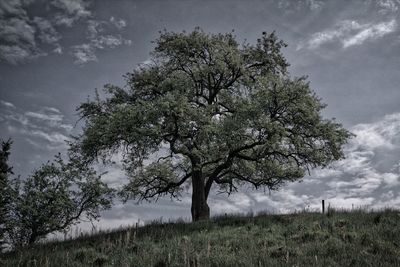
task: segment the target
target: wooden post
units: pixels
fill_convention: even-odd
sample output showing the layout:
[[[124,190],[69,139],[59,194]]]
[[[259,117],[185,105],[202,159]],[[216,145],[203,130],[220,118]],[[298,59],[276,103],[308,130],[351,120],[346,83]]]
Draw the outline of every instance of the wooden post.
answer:
[[[322,200],[322,214],[326,213],[325,212],[325,202],[326,201]]]

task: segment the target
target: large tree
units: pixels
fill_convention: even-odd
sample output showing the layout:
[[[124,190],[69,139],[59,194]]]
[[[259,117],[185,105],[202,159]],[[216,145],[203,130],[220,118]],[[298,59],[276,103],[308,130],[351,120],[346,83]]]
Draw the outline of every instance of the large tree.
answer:
[[[124,169],[130,180],[122,190],[125,199],[149,200],[163,195],[178,196],[187,181],[192,187],[192,217],[194,221],[209,218],[208,196],[213,185],[217,184],[221,190],[229,193],[248,182],[256,188],[265,187],[271,190],[277,189],[286,182],[298,180],[304,176],[306,171],[317,166],[324,167],[333,161],[343,157],[342,147],[351,134],[335,121],[322,118],[321,111],[325,106],[311,89],[305,77],[291,78],[287,71],[288,64],[281,52],[285,44],[273,34],[263,33],[255,44],[244,43],[240,45],[233,33],[221,34],[209,34],[197,29],[190,33],[161,32],[149,61],[126,75],[126,86],[122,88],[112,85],[105,85],[106,98],[97,93],[95,99],[89,100],[78,107],[85,124],[82,134],[74,145],[89,163],[101,158],[107,163],[115,153],[122,153]]]

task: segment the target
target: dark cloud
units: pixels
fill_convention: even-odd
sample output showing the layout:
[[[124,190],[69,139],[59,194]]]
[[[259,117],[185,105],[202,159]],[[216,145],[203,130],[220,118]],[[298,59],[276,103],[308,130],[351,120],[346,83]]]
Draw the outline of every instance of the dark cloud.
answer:
[[[23,61],[41,56],[45,54],[37,47],[35,38],[35,34],[36,30],[28,21],[23,18],[15,17],[8,18],[2,17],[4,18],[0,18],[0,61],[4,61],[15,65],[16,64]]]
[[[91,1],[75,0],[54,0],[50,2],[51,6],[55,8],[58,12],[55,15],[55,22],[57,25],[61,25],[65,26],[70,27],[77,21],[81,19],[85,19],[91,17],[92,13],[88,8],[90,5]]]
[[[62,34],[66,29],[71,27],[82,28],[75,22],[88,23],[87,29],[88,39],[86,43],[80,43],[69,46],[71,50],[69,54],[74,55],[75,63],[82,64],[91,61],[97,61],[95,51],[99,49],[113,48],[125,44],[130,44],[130,41],[125,39],[119,34],[115,34],[127,26],[126,22],[122,19],[111,16],[110,20],[96,20],[91,10],[89,10],[91,2],[80,0],[54,0],[50,2],[36,1],[30,1],[14,0],[10,1],[1,1],[0,6],[0,61],[15,65],[43,56],[49,55],[49,53],[63,54]],[[45,17],[35,15],[35,9],[47,9],[49,15]],[[100,35],[103,31],[106,35]]]
[[[27,5],[34,1],[20,0],[10,0],[8,1],[0,1],[0,17],[5,18],[3,17],[11,15],[16,17],[25,18],[27,17],[27,13],[25,9]]]
[[[57,44],[61,37],[59,33],[57,32],[53,26],[50,21],[40,17],[34,17],[33,21],[36,25],[38,30],[38,37],[41,42],[48,44]]]
[[[60,37],[53,27],[51,25],[49,21],[39,17],[35,17],[34,19],[30,19],[28,15],[27,9],[34,1],[25,1],[13,0],[11,1],[1,1],[0,6],[0,61],[7,62],[14,65],[32,59],[48,54],[40,48],[38,44],[38,40],[44,43],[52,44],[56,43]]]

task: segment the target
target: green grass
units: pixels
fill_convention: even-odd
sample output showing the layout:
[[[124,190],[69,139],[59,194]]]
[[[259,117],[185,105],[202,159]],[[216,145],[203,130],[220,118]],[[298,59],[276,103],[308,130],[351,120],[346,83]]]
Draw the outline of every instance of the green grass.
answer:
[[[195,267],[204,266],[372,266],[400,266],[400,212],[393,210],[371,212],[361,211],[331,211],[325,215],[314,213],[301,213],[285,215],[264,215],[252,216],[236,215],[219,217],[208,221],[192,223],[177,222],[173,223],[163,223],[155,222],[142,227],[125,229],[106,233],[99,233],[68,241],[47,243],[0,255],[0,266],[142,266],[191,266]]]

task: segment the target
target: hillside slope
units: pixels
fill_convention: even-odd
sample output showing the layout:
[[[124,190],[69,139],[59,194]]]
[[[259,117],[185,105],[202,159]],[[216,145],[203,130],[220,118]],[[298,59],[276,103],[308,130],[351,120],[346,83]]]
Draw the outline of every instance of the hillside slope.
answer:
[[[314,213],[302,213],[286,215],[234,216],[216,218],[208,222],[186,223],[182,222],[168,223],[155,223],[140,227],[83,237],[73,240],[39,245],[16,252],[0,255],[0,266],[147,266],[314,266],[400,266],[400,212],[392,210],[376,212],[355,211],[351,212],[331,212],[326,215]]]

